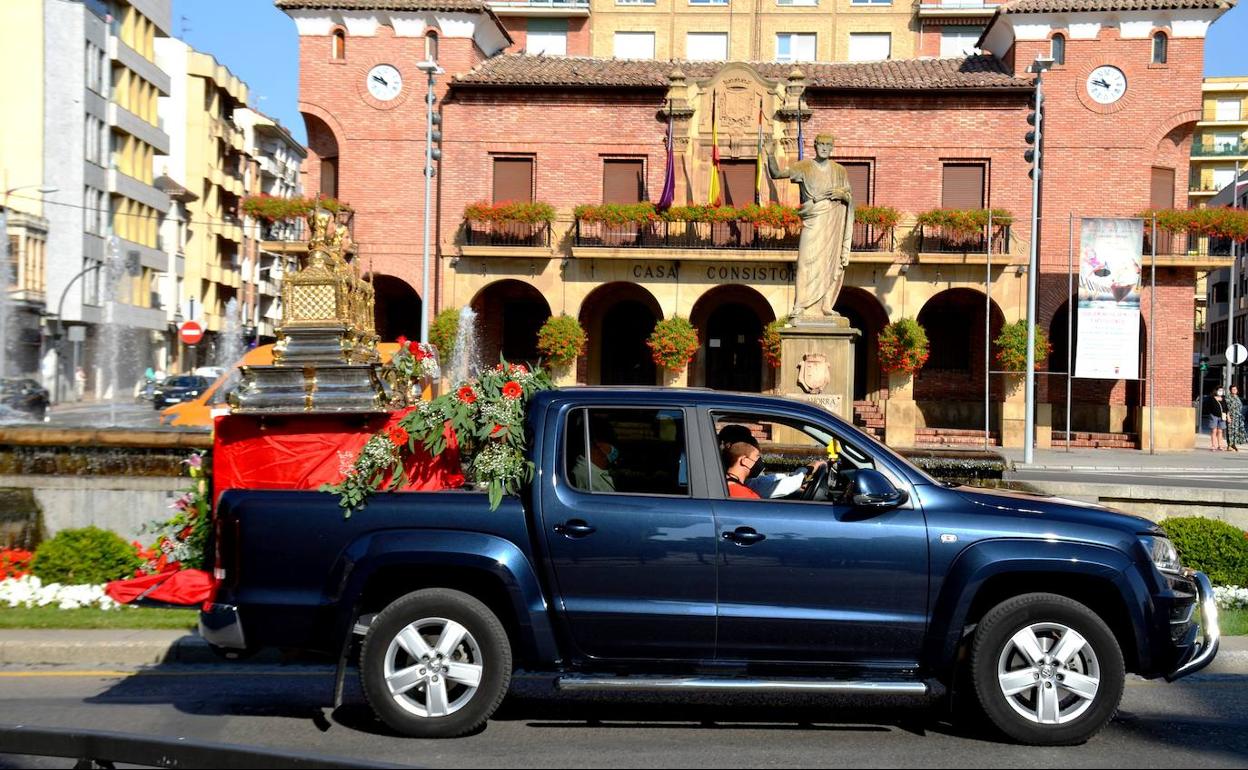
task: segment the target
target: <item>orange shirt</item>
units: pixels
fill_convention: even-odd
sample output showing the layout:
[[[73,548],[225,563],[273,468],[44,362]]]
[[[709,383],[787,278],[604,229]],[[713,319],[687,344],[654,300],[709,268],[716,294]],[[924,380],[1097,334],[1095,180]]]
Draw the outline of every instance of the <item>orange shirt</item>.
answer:
[[[757,499],[761,499],[760,495],[745,485],[729,477],[728,482],[728,489],[730,498]]]

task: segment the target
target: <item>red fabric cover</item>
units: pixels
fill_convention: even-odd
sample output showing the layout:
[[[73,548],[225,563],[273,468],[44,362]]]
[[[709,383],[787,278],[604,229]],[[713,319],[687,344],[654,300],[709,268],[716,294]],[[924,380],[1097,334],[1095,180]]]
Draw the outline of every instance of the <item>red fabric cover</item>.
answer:
[[[207,572],[199,570],[177,570],[174,564],[174,569],[166,572],[110,582],[105,589],[106,594],[118,602],[125,604],[141,598],[170,604],[191,606],[200,605],[212,597],[214,588],[213,579]]]
[[[213,458],[214,501],[227,489],[314,490],[327,483],[337,483],[373,434],[382,431],[388,433],[410,409],[374,417],[321,415],[289,416],[227,415],[216,419]],[[455,433],[447,426],[447,449],[438,458],[430,457],[417,442],[416,454],[404,464],[405,480],[400,491],[433,491],[456,488],[464,484]]]

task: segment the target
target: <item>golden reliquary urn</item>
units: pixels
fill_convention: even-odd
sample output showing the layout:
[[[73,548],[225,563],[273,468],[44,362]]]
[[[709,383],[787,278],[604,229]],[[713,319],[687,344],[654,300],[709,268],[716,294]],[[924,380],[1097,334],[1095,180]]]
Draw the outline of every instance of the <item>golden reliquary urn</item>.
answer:
[[[379,375],[378,338],[374,322],[375,290],[371,283],[361,277],[357,260],[352,258],[353,251],[348,226],[331,211],[319,207],[309,215],[310,236],[306,256],[301,258],[298,270],[286,278],[282,288],[283,314],[272,366],[242,366],[239,386],[229,397],[233,413],[384,412],[389,398]]]

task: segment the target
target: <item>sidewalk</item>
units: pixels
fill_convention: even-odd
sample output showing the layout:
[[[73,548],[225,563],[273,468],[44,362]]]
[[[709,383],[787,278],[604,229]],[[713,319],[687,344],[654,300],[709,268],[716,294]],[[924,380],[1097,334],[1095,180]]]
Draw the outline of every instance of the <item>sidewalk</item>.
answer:
[[[0,666],[50,665],[92,668],[108,666],[143,666],[159,664],[184,664],[227,663],[211,651],[206,643],[196,635],[174,630],[123,631],[119,630],[0,630]],[[1248,636],[1223,637],[1217,659],[1209,671],[1213,673],[1248,675]],[[275,649],[249,659],[249,663],[270,664],[281,662],[281,657]]]
[[[1012,462],[1016,469],[1042,470],[1105,471],[1121,470],[1171,472],[1198,470],[1204,472],[1242,472],[1248,480],[1248,447],[1243,447],[1241,452],[1211,452],[1208,435],[1197,434],[1197,448],[1193,450],[1150,453],[1146,450],[1098,449],[1076,448],[1067,451],[1063,448],[1037,449],[1034,453],[1034,462],[1030,465],[1023,465],[1023,449],[993,449]]]

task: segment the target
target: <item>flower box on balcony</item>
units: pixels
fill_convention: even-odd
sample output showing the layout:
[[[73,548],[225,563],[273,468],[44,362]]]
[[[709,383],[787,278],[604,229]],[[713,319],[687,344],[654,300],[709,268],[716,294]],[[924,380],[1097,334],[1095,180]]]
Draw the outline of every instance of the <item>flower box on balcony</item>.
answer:
[[[546,202],[535,201],[531,202],[475,203],[467,205],[464,213],[465,225],[465,238],[467,245],[492,246],[515,246],[536,247],[549,246],[551,225],[555,218],[555,208]]]

